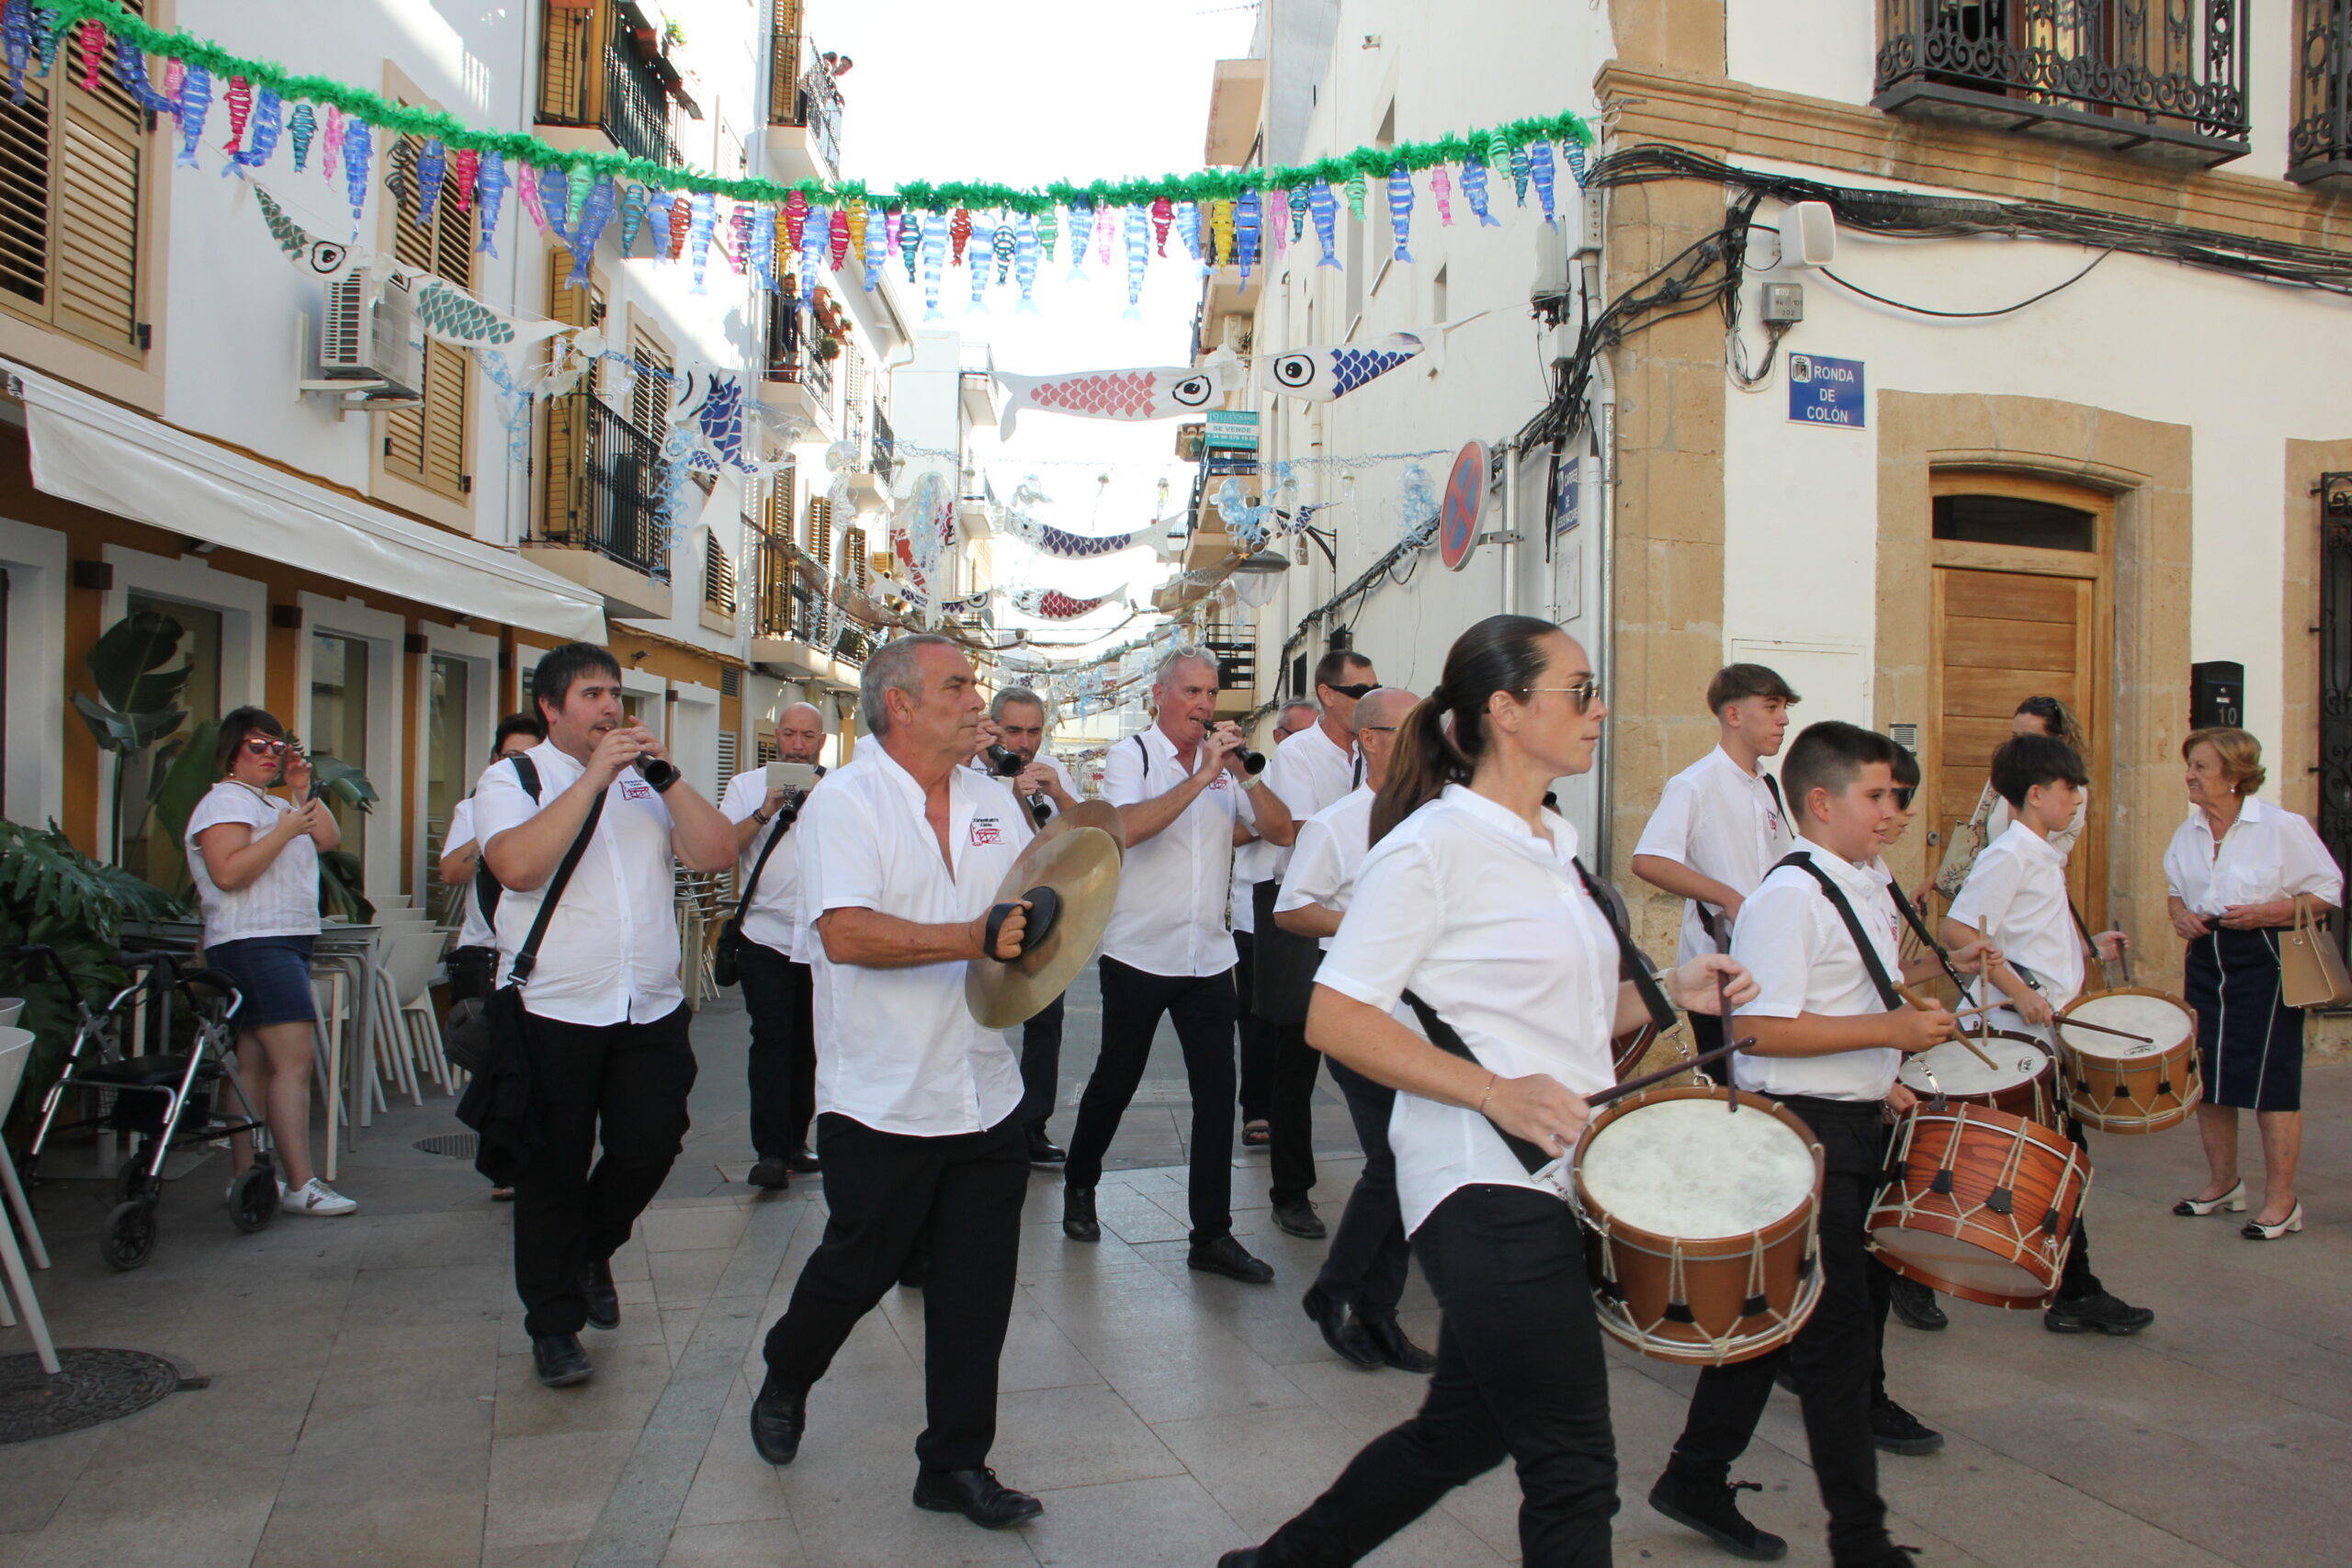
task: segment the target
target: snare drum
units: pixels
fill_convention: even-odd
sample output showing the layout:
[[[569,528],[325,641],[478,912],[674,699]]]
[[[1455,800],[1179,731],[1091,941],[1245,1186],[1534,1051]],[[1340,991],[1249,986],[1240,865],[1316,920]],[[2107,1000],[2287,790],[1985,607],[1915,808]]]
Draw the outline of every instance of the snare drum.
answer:
[[[1720,1365],[1764,1354],[1785,1345],[1810,1314],[1821,1293],[1817,1235],[1823,1152],[1796,1115],[1754,1094],[1741,1094],[1733,1111],[1727,1091],[1709,1085],[1653,1089],[1608,1107],[1590,1122],[1572,1156],[1571,1201],[1594,1234],[1590,1259],[1600,1324],[1611,1335],[1645,1354],[1686,1364]]]
[[[2201,1074],[2196,1050],[2197,1016],[2185,1001],[2169,994],[2142,987],[2085,994],[2061,1011],[2056,1027],[2069,1086],[2068,1111],[2087,1126],[2116,1134],[2144,1134],[2166,1129],[2184,1122],[2201,1099]],[[2066,1025],[2075,1019],[2147,1037],[2147,1043]]]
[[[2050,1049],[2030,1034],[1997,1030],[1965,1037],[1976,1049],[1957,1039],[1904,1057],[1897,1078],[1926,1100],[1938,1097],[1987,1106],[2052,1127],[2056,1126],[2056,1068]],[[1977,1054],[1991,1057],[1991,1066]]]
[[[1866,1219],[1870,1248],[1906,1278],[1969,1301],[2016,1309],[2041,1305],[2054,1293],[2090,1171],[2087,1156],[2062,1134],[2023,1118],[1973,1103],[1920,1106],[1905,1115],[1897,1132],[1886,1182]]]

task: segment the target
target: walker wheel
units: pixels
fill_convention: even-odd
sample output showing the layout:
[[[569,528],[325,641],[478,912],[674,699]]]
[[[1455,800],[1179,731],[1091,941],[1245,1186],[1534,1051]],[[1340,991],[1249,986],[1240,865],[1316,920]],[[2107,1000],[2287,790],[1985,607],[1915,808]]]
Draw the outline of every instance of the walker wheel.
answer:
[[[132,1155],[119,1168],[117,1179],[119,1201],[129,1201],[140,1199],[146,1193],[152,1184],[148,1179],[150,1163],[158,1161],[158,1155],[152,1145],[142,1141]]]
[[[108,1265],[119,1270],[130,1270],[142,1266],[151,1258],[158,1234],[153,1200],[142,1197],[119,1203],[108,1215],[100,1237],[100,1255]]]
[[[267,1226],[277,1213],[279,1203],[274,1170],[266,1163],[258,1163],[237,1177],[229,1196],[229,1209],[232,1223],[240,1233],[253,1234]]]

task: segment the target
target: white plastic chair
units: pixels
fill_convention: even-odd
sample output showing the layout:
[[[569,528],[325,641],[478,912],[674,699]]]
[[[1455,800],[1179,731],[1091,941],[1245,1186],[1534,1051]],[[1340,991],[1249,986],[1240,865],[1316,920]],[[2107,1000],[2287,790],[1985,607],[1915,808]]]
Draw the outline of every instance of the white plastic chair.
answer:
[[[19,998],[0,998],[0,1028],[15,1026],[24,1006],[24,999]]]
[[[431,979],[440,962],[442,938],[438,931],[428,929],[398,936],[385,959],[385,983],[393,1004],[393,1025],[413,1096],[423,1077],[429,1076],[445,1090],[451,1089],[448,1066],[440,1046],[437,1024],[432,1020]],[[416,1027],[421,1016],[428,1028]]]
[[[0,1222],[0,1270],[5,1270],[8,1292],[0,1295],[0,1322],[14,1326],[17,1313],[23,1315],[44,1372],[54,1376],[62,1369],[13,1228]],[[35,1038],[28,1030],[0,1026],[0,1108],[12,1104]],[[31,1215],[5,1149],[0,1149],[0,1170],[6,1170],[8,1199],[38,1256],[44,1258]],[[14,1294],[15,1311],[9,1311],[7,1295]]]

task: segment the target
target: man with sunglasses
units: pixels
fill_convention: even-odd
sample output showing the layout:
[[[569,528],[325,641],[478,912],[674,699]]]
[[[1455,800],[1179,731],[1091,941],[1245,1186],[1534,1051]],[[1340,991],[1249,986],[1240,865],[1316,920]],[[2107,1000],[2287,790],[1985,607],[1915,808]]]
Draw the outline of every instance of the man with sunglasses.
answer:
[[[1271,917],[1300,823],[1344,797],[1363,782],[1363,761],[1355,747],[1357,704],[1379,686],[1372,661],[1358,652],[1334,649],[1319,660],[1313,677],[1321,720],[1277,745],[1254,797],[1258,836],[1273,849],[1252,888],[1255,956],[1253,994],[1241,997],[1241,1007],[1255,1013],[1272,1034],[1270,1171],[1272,1220],[1285,1234],[1318,1240],[1328,1234],[1308,1195],[1317,1180],[1312,1143],[1311,1102],[1321,1057],[1306,1040],[1306,1010],[1320,953],[1312,942],[1281,928]]]

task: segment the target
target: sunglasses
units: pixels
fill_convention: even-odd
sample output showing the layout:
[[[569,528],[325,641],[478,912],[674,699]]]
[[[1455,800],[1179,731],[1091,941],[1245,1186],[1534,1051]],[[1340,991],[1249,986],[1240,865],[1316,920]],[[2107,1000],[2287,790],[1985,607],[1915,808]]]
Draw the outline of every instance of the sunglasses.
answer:
[[[1600,695],[1600,685],[1596,677],[1589,676],[1570,685],[1557,688],[1537,687],[1521,688],[1521,694],[1532,694],[1544,692],[1554,692],[1570,695],[1575,699],[1577,710],[1579,714],[1585,713]]]
[[[1363,725],[1359,727],[1359,732],[1383,732],[1393,733],[1397,731],[1400,727],[1396,726],[1384,726]]]
[[[288,750],[288,741],[281,739],[273,739],[258,737],[248,737],[243,743],[243,749],[249,754],[257,758],[277,757]]]
[[[1917,792],[1917,786],[1906,787],[1897,786],[1893,791],[1894,803],[1899,810],[1909,810]]]
[[[1329,689],[1337,694],[1358,701],[1379,688],[1375,684],[1368,682],[1346,685],[1329,685]]]

